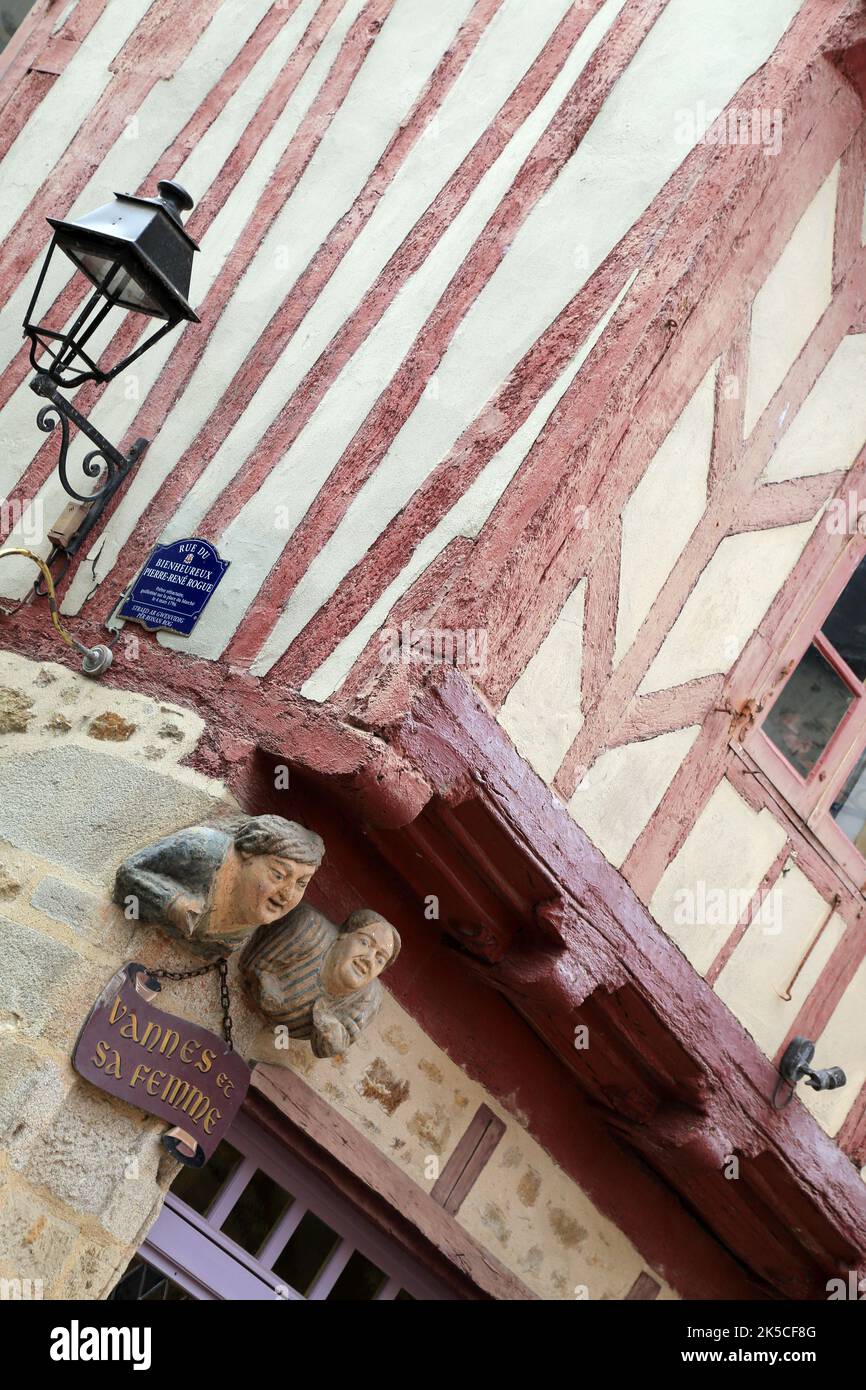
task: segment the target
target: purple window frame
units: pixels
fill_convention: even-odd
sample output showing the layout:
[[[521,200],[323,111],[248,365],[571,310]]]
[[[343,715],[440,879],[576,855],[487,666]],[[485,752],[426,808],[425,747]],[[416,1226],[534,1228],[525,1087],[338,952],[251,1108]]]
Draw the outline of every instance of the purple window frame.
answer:
[[[381,1232],[332,1186],[241,1112],[225,1137],[243,1156],[220,1190],[205,1217],[170,1192],[139,1253],[144,1260],[198,1300],[257,1301],[324,1301],[356,1250],[388,1276],[372,1301],[390,1301],[403,1289],[419,1300],[454,1300],[454,1294],[395,1240]],[[294,1201],[278,1220],[257,1257],[250,1255],[220,1229],[258,1168],[293,1195]],[[305,1296],[285,1285],[270,1268],[308,1210],[323,1220],[340,1238]]]

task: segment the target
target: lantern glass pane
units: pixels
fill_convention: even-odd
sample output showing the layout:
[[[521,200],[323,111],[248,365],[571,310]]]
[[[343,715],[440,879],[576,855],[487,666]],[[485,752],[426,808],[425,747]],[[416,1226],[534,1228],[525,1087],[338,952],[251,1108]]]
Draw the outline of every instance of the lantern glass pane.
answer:
[[[95,286],[103,288],[106,293],[114,298],[120,307],[160,317],[165,317],[163,307],[152,295],[148,286],[140,281],[128,267],[118,263],[114,257],[93,252],[74,251],[64,247],[66,253]]]

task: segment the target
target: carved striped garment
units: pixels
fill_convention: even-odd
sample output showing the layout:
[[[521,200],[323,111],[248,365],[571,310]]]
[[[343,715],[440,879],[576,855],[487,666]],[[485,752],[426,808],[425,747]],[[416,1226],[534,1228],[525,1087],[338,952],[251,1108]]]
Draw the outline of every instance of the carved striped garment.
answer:
[[[321,965],[328,950],[340,933],[336,924],[304,903],[283,919],[258,931],[242,952],[240,964],[244,984],[260,1012],[275,1023],[285,1025],[291,1037],[311,1039],[321,1018],[332,1018],[349,1029],[347,1041],[375,1015],[381,1004],[382,992],[377,980],[337,1000],[324,995],[320,977]],[[318,1003],[317,1020],[313,1016],[314,1008]]]

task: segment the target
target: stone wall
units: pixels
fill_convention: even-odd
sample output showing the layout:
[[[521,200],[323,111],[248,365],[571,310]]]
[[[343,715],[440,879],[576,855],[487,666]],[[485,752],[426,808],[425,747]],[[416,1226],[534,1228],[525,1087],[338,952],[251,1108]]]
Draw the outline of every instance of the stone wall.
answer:
[[[107,901],[114,870],[122,855],[170,829],[229,805],[222,788],[178,763],[197,743],[203,724],[192,712],[89,682],[54,664],[41,665],[0,652],[0,1194],[0,1278],[41,1280],[45,1297],[99,1298],[111,1287],[157,1213],[161,1196],[177,1169],[157,1143],[161,1123],[104,1095],[77,1077],[69,1060],[77,1033],[98,992],[123,961],[136,958],[155,965],[170,953],[158,935],[127,920]],[[203,1005],[214,984],[207,979],[179,986],[167,1007],[182,1014]],[[206,1022],[218,1027],[218,1011],[207,998]]]

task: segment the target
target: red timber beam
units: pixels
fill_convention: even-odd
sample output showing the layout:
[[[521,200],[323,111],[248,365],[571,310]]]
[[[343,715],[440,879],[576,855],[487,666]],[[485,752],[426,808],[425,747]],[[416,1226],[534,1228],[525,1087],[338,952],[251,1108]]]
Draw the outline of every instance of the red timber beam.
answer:
[[[569,1069],[614,1131],[641,1155],[748,1269],[782,1297],[824,1297],[826,1279],[866,1263],[866,1194],[857,1170],[797,1099],[779,1113],[770,1102],[779,1074],[719,998],[660,930],[619,873],[605,859],[517,754],[485,706],[456,672],[441,672],[418,692],[407,715],[384,730],[394,749],[436,784],[438,802],[424,812],[426,826],[461,817],[464,828],[462,851],[468,856],[468,829],[476,841],[475,866],[492,882],[488,845],[507,840],[512,854],[495,856],[503,902],[513,890],[515,862],[526,880],[534,874],[552,896],[536,902],[535,918],[505,932],[488,918],[467,967],[504,995]],[[578,1026],[586,1025],[588,1047],[575,1046]],[[735,1181],[724,1174],[733,1158],[740,1167]]]

